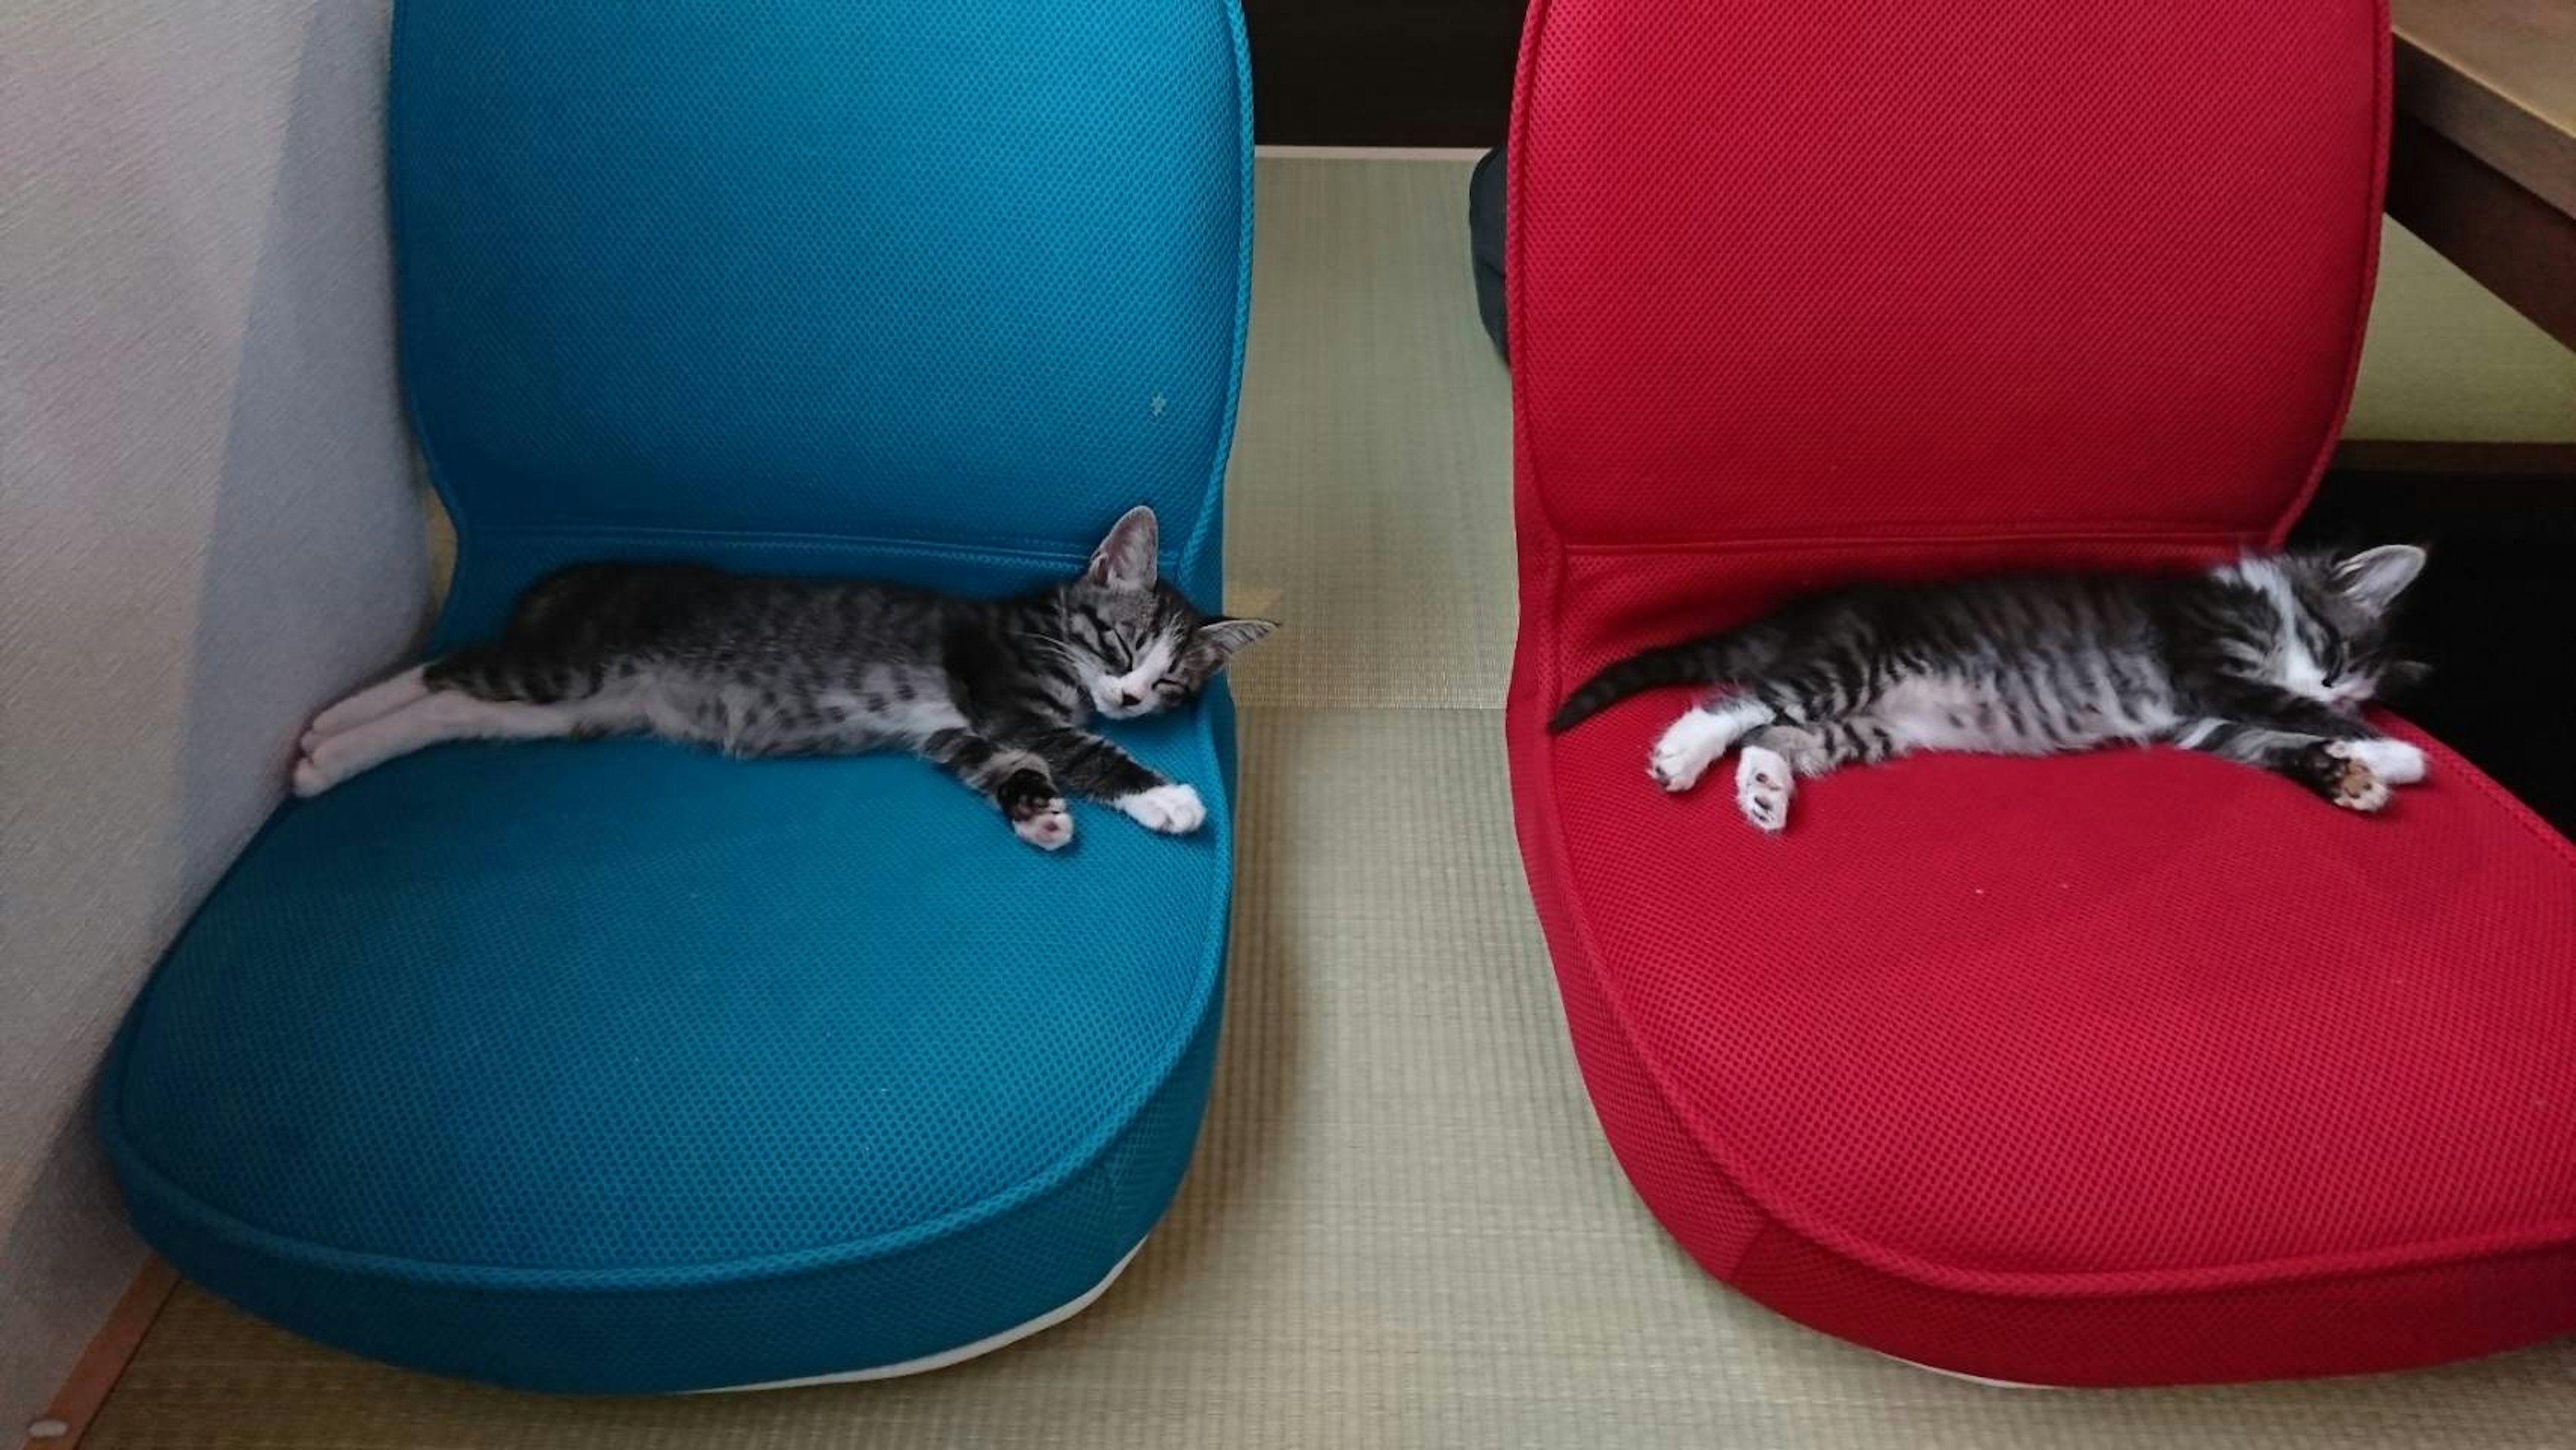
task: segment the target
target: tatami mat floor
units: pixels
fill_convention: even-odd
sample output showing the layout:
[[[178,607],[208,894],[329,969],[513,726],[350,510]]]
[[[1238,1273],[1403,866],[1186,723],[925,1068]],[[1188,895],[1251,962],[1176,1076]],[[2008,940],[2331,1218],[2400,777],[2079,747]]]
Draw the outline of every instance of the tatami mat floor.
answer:
[[[1706,1279],[1670,1242],[1625,1187],[1582,1094],[1513,847],[1497,717],[1510,638],[1507,381],[1477,331],[1466,279],[1462,164],[1265,160],[1255,325],[1230,502],[1232,607],[1278,612],[1291,627],[1242,664],[1244,799],[1232,987],[1215,1095],[1196,1166],[1173,1211],[1122,1281],[1086,1315],[1018,1347],[940,1374],[889,1383],[713,1398],[595,1401],[512,1395],[381,1368],[308,1345],[182,1287],[85,1442],[98,1450],[156,1447],[796,1447],[838,1445],[1847,1447],[1851,1450],[2409,1446],[2531,1450],[2576,1444],[2576,1345],[2418,1374],[2300,1385],[2118,1394],[1989,1390],[1916,1372],[1790,1325]]]

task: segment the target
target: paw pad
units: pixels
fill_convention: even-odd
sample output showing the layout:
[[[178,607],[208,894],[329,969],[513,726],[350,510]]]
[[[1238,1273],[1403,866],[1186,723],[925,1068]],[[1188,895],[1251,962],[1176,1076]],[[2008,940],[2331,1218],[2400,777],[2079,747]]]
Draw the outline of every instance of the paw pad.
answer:
[[[1770,750],[1752,746],[1744,752],[1737,770],[1737,804],[1746,821],[1768,834],[1785,829],[1795,781],[1785,758]]]
[[[2387,805],[2390,795],[2389,788],[2367,765],[2358,760],[2345,761],[2336,781],[2331,799],[2338,806],[2362,812],[2375,812]]]
[[[1012,822],[1013,833],[1020,839],[1043,850],[1054,851],[1070,843],[1074,834],[1073,820],[1061,799],[1048,802],[1046,808],[1024,815],[1014,815]]]
[[[1668,792],[1685,792],[1694,786],[1718,756],[1708,751],[1705,741],[1694,737],[1684,723],[1667,732],[1650,751],[1648,772],[1660,787]]]

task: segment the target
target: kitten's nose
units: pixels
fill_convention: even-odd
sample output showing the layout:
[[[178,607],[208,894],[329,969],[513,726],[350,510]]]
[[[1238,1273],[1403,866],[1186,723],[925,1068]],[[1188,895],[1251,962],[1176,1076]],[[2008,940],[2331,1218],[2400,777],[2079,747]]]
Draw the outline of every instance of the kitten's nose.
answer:
[[[1120,708],[1129,708],[1135,706],[1142,697],[1137,693],[1125,690],[1119,690],[1116,697]]]

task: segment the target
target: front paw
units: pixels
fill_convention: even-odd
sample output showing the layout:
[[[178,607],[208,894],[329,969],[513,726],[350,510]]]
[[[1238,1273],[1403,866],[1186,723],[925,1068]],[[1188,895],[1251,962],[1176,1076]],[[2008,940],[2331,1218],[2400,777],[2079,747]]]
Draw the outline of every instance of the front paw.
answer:
[[[2314,746],[2302,764],[2309,783],[2334,806],[2363,813],[2377,813],[2388,804],[2391,793],[2389,785],[2356,749],[2371,742],[2333,741]]]
[[[2408,742],[2394,739],[2376,738],[2346,742],[2336,742],[2329,746],[2330,752],[2343,759],[2359,762],[2389,786],[2404,786],[2421,782],[2427,774],[2426,758],[2420,748]]]
[[[1057,799],[1025,816],[1015,816],[1011,822],[1012,831],[1020,839],[1043,850],[1054,851],[1070,843],[1074,833],[1073,821],[1063,800]]]
[[[1205,805],[1191,785],[1174,783],[1160,786],[1118,798],[1114,803],[1125,814],[1154,831],[1172,834],[1186,834],[1197,830],[1206,819]]]
[[[1026,770],[1015,772],[996,793],[1016,837],[1043,850],[1054,851],[1070,843],[1074,833],[1073,821],[1065,801],[1058,795],[1052,781],[1038,771]]]

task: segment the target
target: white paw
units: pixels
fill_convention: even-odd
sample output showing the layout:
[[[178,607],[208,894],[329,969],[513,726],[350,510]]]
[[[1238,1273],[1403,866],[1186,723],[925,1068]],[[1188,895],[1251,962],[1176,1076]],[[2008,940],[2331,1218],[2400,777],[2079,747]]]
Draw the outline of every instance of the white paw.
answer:
[[[1665,731],[1650,752],[1649,774],[1666,792],[1685,792],[1695,785],[1710,765],[1722,756],[1730,742],[1723,735],[1708,729],[1704,712],[1694,711],[1684,715]]]
[[[1073,838],[1074,824],[1070,814],[1062,800],[1056,800],[1031,815],[1011,822],[1013,832],[1022,840],[1043,850],[1054,851],[1070,843]]]
[[[1736,774],[1737,802],[1744,817],[1758,829],[1776,834],[1786,826],[1795,778],[1788,761],[1778,752],[1759,746],[1748,746],[1741,754]]]
[[[2359,762],[2389,786],[2400,786],[2420,782],[2426,776],[2426,760],[2420,748],[2407,742],[2391,738],[2329,743],[2328,752],[2340,758]]]
[[[2363,813],[2377,813],[2389,803],[2392,793],[2388,785],[2365,767],[2360,767],[2357,773],[2347,775],[2331,800],[2336,806]]]
[[[1183,835],[1196,830],[1204,823],[1206,812],[1204,804],[1194,788],[1186,784],[1168,784],[1119,798],[1114,804],[1131,818],[1157,832]]]
[[[2364,813],[2374,813],[2384,808],[2392,797],[2390,787],[2359,753],[2357,747],[2369,742],[2336,742],[2327,742],[2323,747],[2325,755],[2343,762],[2340,768],[2330,771],[2325,782],[2327,798],[2338,807]]]
[[[415,666],[390,679],[360,691],[322,710],[312,721],[309,736],[316,739],[329,736],[382,717],[426,695],[425,667]]]
[[[296,761],[290,773],[290,785],[293,795],[309,799],[335,786],[343,777],[328,768],[308,748]]]

